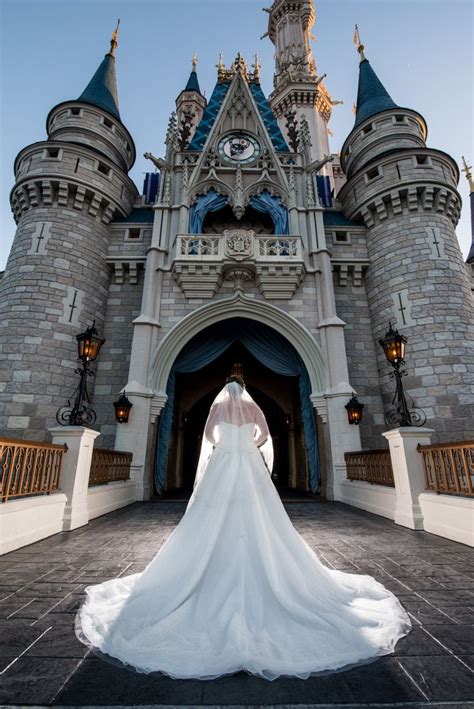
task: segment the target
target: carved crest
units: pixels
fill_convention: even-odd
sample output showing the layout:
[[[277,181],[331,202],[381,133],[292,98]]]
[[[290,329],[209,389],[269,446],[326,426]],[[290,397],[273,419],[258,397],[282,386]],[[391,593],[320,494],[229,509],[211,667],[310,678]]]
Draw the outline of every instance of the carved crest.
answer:
[[[225,246],[225,255],[234,260],[241,261],[247,259],[253,255],[254,230],[224,230]]]

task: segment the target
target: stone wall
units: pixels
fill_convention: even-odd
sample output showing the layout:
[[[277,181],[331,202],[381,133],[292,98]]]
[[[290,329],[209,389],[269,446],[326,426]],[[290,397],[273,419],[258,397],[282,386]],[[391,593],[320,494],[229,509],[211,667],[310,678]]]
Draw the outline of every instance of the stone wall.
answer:
[[[22,216],[3,279],[0,283],[0,321],[1,327],[0,350],[0,399],[2,403],[0,417],[0,430],[3,435],[18,438],[45,440],[47,428],[55,423],[55,411],[71,396],[78,380],[74,373],[77,355],[76,335],[95,319],[98,331],[102,332],[105,319],[105,306],[109,283],[109,272],[105,262],[108,234],[107,226],[90,216],[71,210],[52,207],[31,209]],[[46,225],[42,232],[47,238],[47,245],[40,239],[42,225]]]

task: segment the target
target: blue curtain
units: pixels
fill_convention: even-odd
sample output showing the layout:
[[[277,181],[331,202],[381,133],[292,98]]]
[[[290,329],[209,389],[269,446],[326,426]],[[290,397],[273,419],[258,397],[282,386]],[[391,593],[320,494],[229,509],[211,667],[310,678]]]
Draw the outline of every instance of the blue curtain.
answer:
[[[224,207],[227,204],[228,200],[227,196],[218,195],[214,190],[210,190],[206,194],[198,196],[195,202],[191,207],[189,211],[189,233],[196,234],[202,233],[202,226],[205,218],[208,212],[213,212],[218,211]]]
[[[332,196],[331,185],[329,176],[322,176],[318,175],[316,178],[318,194],[322,207],[332,207]]]
[[[259,212],[268,213],[272,218],[275,228],[275,234],[289,234],[288,217],[288,213],[286,208],[282,205],[279,197],[271,195],[267,190],[263,190],[261,193],[250,198],[250,205]]]
[[[285,376],[299,376],[299,383],[302,419],[308,453],[310,490],[314,492],[318,491],[320,480],[320,468],[316,426],[310,399],[311,387],[306,367],[291,344],[274,330],[260,323],[256,325],[240,318],[234,318],[217,325],[196,336],[183,350],[176,360],[168,380],[167,391],[168,399],[161,415],[157,441],[155,468],[155,483],[159,494],[165,489],[165,472],[172,425],[174,404],[175,378],[176,372],[187,373],[199,370],[216,359],[236,340],[240,340],[253,356],[272,371]]]

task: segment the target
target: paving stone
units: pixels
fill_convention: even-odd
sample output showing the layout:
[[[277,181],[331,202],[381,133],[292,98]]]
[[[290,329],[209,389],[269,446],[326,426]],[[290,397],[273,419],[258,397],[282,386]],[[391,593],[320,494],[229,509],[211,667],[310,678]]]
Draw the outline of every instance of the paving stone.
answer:
[[[22,656],[2,677],[2,682],[0,688],[0,702],[4,704],[27,705],[48,705],[52,703],[69,678],[78,667],[80,662],[76,659],[38,658]]]
[[[428,633],[435,638],[453,653],[462,655],[474,652],[474,625],[444,625],[438,626],[432,625],[428,625],[424,627]],[[472,619],[474,623],[474,615]]]
[[[98,659],[85,659],[61,693],[57,697],[55,703],[64,706],[81,706],[85,704],[105,706],[110,705],[138,705],[145,704],[200,705],[202,696],[204,682],[197,680],[188,680],[176,681],[161,674],[142,674],[122,668]]]
[[[439,701],[446,700],[453,701],[474,700],[474,673],[469,671],[465,666],[454,657],[404,657],[398,659],[401,665],[413,679],[425,694],[427,699]]]
[[[2,557],[2,587],[0,594],[0,672],[10,665],[2,676],[6,704],[54,704],[60,706],[186,705],[191,706],[271,705],[280,707],[306,704],[335,707],[386,706],[408,703],[410,707],[427,706],[429,701],[469,703],[473,643],[474,593],[465,586],[473,550],[428,534],[398,527],[388,520],[338,503],[314,504],[291,502],[285,506],[297,529],[325,563],[333,568],[372,575],[394,592],[412,616],[413,630],[397,644],[394,654],[353,669],[310,677],[307,681],[284,677],[270,682],[241,673],[211,681],[173,680],[161,674],[140,674],[94,655],[74,637],[74,618],[87,586],[118,575],[127,575],[144,570],[174,528],[186,508],[183,502],[138,504],[92,521],[89,525],[69,533],[62,533]]]

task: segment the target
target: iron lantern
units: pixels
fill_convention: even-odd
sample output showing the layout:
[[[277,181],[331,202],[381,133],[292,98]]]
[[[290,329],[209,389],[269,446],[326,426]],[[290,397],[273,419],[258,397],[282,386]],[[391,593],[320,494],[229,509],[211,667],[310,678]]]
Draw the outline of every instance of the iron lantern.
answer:
[[[82,333],[76,336],[78,347],[78,359],[84,362],[93,362],[98,356],[100,350],[105,341],[98,336],[98,332],[95,327],[95,320],[93,324]]]
[[[384,338],[378,341],[383,349],[387,360],[391,364],[404,364],[405,348],[407,340],[404,336],[400,334],[398,330],[394,330],[390,321],[389,322],[389,328]]]
[[[130,411],[133,405],[129,400],[126,395],[125,391],[122,392],[117,401],[113,402],[113,404],[115,411],[115,416],[118,423],[128,423]]]
[[[347,412],[349,424],[355,425],[359,425],[362,419],[364,404],[359,401],[354,393],[352,397],[345,406]]]

